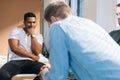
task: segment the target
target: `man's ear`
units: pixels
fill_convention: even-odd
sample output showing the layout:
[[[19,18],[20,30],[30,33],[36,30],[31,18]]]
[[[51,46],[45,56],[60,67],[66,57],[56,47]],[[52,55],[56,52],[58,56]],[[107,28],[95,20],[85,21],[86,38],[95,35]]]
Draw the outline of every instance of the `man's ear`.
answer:
[[[57,18],[53,16],[50,17],[52,23],[57,21]]]

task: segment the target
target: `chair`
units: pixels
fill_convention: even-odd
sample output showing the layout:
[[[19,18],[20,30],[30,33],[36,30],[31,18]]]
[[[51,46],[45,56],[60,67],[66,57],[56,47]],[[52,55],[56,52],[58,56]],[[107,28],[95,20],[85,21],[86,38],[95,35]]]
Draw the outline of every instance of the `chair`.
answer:
[[[19,74],[15,75],[12,79],[13,80],[33,80],[36,76],[36,74]]]

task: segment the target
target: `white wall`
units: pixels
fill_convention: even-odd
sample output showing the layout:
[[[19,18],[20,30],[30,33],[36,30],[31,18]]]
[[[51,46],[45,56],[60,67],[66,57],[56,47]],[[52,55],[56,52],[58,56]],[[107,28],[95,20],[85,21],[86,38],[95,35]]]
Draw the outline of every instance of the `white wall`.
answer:
[[[120,3],[120,0],[117,0],[117,3]]]
[[[85,17],[90,19],[97,23],[98,24],[102,27],[108,32],[110,32],[110,31],[115,29],[116,27],[116,15],[115,14],[116,10],[116,6],[117,0],[85,0]]]
[[[96,20],[96,22],[100,25],[108,32],[109,32],[114,29],[116,28],[116,18],[115,13],[116,15],[115,11],[116,13],[116,2],[117,4],[116,0],[108,0],[110,1],[106,0],[97,0],[97,4],[96,2],[97,6],[96,5],[97,9]]]
[[[43,29],[42,28],[43,32],[44,42],[47,48],[48,48],[49,35],[49,28],[47,23],[44,18],[44,16],[43,17],[43,27],[42,25]],[[50,2],[52,0],[43,0],[44,7],[43,12],[43,16],[44,14],[44,11],[46,7]]]
[[[98,0],[86,0],[83,2],[85,2],[84,6],[85,10],[84,9],[85,13],[84,11],[85,15],[84,13],[85,16],[83,17],[88,18],[94,21],[95,23],[96,21],[96,14],[97,6],[96,8],[97,3],[96,5],[97,1]]]

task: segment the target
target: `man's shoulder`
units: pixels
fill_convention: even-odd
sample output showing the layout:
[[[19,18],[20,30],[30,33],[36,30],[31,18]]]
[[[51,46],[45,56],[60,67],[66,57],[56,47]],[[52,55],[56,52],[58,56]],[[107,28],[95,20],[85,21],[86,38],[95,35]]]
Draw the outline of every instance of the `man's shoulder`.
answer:
[[[23,28],[14,28],[12,31],[12,32],[21,31],[22,31]]]
[[[22,28],[15,28],[10,32],[9,37],[9,38],[15,36],[21,35],[25,33],[24,32]]]

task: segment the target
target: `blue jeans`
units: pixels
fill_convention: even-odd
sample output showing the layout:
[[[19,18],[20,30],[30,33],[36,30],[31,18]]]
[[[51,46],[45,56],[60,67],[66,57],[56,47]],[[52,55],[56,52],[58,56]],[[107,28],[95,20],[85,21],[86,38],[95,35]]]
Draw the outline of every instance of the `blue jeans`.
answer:
[[[40,62],[29,60],[13,60],[11,61],[10,61],[3,65],[0,70],[0,80],[11,80],[12,77],[17,74],[38,74],[40,72],[40,68],[45,64]]]

